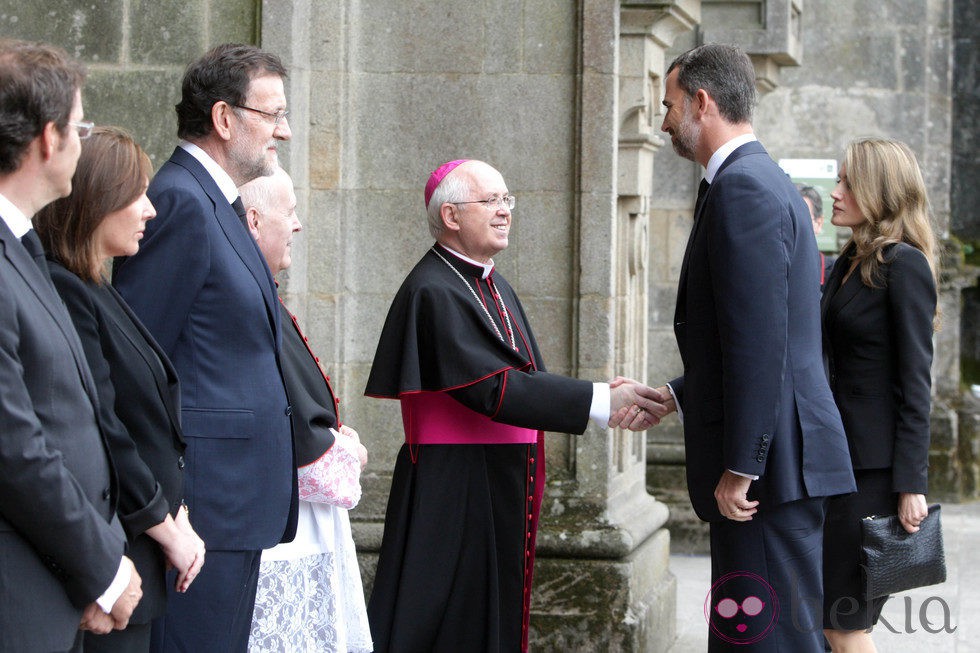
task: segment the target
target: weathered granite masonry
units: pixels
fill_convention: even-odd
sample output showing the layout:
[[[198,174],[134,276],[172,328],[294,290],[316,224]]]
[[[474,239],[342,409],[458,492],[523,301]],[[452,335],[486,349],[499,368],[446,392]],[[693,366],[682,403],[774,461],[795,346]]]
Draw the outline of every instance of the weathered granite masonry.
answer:
[[[0,0],[0,37],[46,41],[63,47],[87,65],[89,74],[83,98],[86,118],[100,124],[120,125],[134,133],[157,167],[168,158],[176,142],[176,118],[173,107],[180,98],[180,81],[186,65],[210,47],[223,42],[256,42],[258,38],[258,15],[254,0],[182,0],[178,3],[146,0],[38,0],[27,2],[16,0]]]

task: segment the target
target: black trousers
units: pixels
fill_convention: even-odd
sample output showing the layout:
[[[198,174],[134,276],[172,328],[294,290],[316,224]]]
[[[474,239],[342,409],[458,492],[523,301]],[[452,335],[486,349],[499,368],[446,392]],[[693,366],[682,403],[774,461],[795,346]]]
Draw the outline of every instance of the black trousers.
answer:
[[[247,648],[257,588],[261,551],[209,551],[202,570],[186,593],[180,594],[173,590],[176,571],[168,571],[168,599],[166,616],[153,621],[151,648],[155,653],[211,652],[230,653],[245,652]]]
[[[767,508],[763,505],[749,522],[722,521],[712,523],[710,529],[712,569],[712,589],[705,602],[705,612],[709,625],[709,652],[732,651],[815,653],[824,651],[822,628],[822,557],[823,525],[826,500],[822,498],[809,498]]]

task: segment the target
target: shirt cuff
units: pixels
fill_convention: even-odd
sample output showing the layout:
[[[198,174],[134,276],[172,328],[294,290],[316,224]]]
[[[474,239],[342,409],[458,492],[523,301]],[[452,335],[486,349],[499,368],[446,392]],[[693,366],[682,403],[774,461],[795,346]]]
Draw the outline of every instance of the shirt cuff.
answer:
[[[669,382],[665,384],[667,388],[670,393],[675,405],[676,412],[682,425],[684,420],[683,411],[680,403],[674,391]]]
[[[598,382],[593,382],[593,394],[590,409],[590,417],[598,425],[602,428],[608,428],[610,413],[610,387],[608,383]]]
[[[130,582],[132,567],[125,564],[125,558],[121,558],[119,567],[114,579],[108,588],[96,601],[102,610],[107,614],[111,613],[112,608]]]
[[[759,475],[755,475],[744,473],[729,469],[728,471],[736,475],[754,480],[758,480],[760,478]]]

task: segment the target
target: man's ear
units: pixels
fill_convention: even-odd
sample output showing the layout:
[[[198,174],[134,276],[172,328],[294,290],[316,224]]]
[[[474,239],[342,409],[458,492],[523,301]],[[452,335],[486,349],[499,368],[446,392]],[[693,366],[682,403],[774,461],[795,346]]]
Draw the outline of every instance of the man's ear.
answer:
[[[259,211],[254,207],[250,206],[246,211],[245,219],[247,227],[252,236],[257,241],[261,240],[260,239],[259,227],[260,217]]]
[[[224,101],[218,101],[211,107],[211,116],[214,132],[221,138],[226,141],[231,140],[231,124],[233,109],[231,105]]]
[[[444,203],[440,208],[440,215],[444,229],[451,231],[460,231],[459,216],[459,212],[456,205],[449,203]]]
[[[694,114],[700,118],[703,118],[708,110],[711,99],[707,92],[703,89],[698,89],[694,95],[693,99],[694,105]]]
[[[46,123],[41,133],[36,137],[38,149],[43,161],[48,161],[57,149],[60,143],[63,138],[63,134],[59,131],[55,123],[53,121]]]

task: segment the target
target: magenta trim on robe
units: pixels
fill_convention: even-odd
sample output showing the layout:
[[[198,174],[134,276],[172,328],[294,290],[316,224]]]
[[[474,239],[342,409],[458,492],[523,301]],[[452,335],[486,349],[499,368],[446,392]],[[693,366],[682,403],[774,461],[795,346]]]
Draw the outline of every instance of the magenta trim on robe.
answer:
[[[538,440],[538,431],[494,422],[490,418],[469,409],[443,392],[420,392],[401,395],[402,414],[406,443],[412,445],[457,444],[535,444]]]

